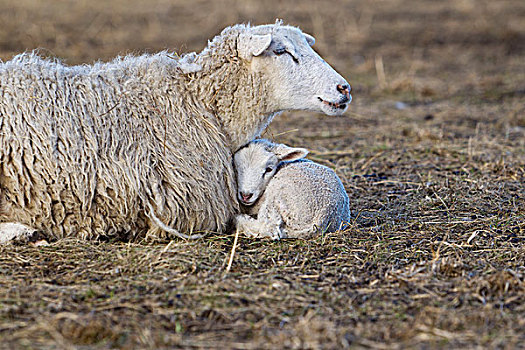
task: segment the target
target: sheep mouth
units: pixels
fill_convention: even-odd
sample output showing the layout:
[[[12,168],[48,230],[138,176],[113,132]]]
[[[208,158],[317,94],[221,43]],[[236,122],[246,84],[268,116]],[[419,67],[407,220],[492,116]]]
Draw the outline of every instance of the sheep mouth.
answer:
[[[245,201],[241,199],[238,199],[241,204],[245,206],[251,206],[255,204],[256,200],[253,200]]]
[[[338,109],[342,110],[346,109],[350,100],[349,98],[345,96],[341,101],[337,102],[332,102],[325,100],[320,97],[318,97],[318,100],[324,104],[332,108],[333,109]]]

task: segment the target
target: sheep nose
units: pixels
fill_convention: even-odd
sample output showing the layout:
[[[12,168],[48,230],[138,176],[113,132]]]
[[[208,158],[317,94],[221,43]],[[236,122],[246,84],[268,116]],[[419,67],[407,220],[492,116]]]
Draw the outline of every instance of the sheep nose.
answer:
[[[351,89],[351,87],[347,84],[338,84],[336,88],[338,89],[336,90],[347,97],[349,97]]]
[[[243,201],[245,201],[245,202],[249,200],[253,195],[252,193],[245,193],[241,192],[240,195]]]

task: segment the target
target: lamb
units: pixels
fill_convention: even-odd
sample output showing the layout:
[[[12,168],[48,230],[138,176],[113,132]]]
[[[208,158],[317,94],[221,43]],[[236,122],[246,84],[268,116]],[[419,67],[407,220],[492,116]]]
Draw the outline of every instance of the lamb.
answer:
[[[310,110],[338,116],[345,111],[351,100],[349,84],[313,50],[314,38],[295,27],[277,23],[269,25],[253,26],[241,24],[226,28],[210,42],[202,52],[178,56],[169,52],[120,57],[108,63],[97,62],[91,65],[68,66],[57,60],[43,59],[33,52],[21,54],[6,62],[0,62],[0,223],[22,228],[19,235],[36,230],[53,239],[75,236],[82,239],[165,237],[199,238],[202,233],[222,231],[239,211],[232,157],[234,151],[260,134],[278,113],[285,110]]]
[[[303,159],[309,152],[303,148],[292,148],[282,144],[274,144],[263,138],[250,143],[233,155],[238,184],[238,199],[244,207],[244,214],[236,215],[236,225],[239,230],[252,237],[269,237],[279,239],[289,237],[304,238],[319,232],[334,232],[345,227],[350,220],[349,199],[341,181],[332,169],[308,160]]]

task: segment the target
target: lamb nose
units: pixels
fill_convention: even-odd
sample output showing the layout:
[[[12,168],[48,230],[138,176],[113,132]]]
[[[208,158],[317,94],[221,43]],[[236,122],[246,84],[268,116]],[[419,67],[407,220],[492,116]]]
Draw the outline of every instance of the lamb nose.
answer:
[[[254,194],[250,193],[246,194],[245,193],[241,193],[241,196],[244,201],[245,201],[249,200],[252,196]]]
[[[337,86],[337,90],[342,94],[343,94],[348,97],[350,93],[350,89],[351,89],[349,85],[345,84],[344,85],[340,84],[338,85]]]

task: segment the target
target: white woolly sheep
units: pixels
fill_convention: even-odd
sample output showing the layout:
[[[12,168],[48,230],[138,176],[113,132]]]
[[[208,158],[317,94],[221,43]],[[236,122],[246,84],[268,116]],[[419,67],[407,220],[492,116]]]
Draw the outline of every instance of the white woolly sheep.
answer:
[[[252,142],[234,154],[234,162],[238,184],[238,199],[243,206],[245,214],[236,215],[236,225],[238,229],[253,237],[269,237],[276,239],[291,237],[305,237],[320,232],[333,232],[345,227],[350,220],[349,199],[341,181],[331,168],[303,159],[309,151],[302,148],[292,148],[282,144],[275,144],[263,139]]]
[[[310,48],[315,39],[296,28],[277,24],[261,26],[237,25],[224,29],[200,54],[190,53],[178,59],[175,54],[165,52],[149,55],[120,57],[111,62],[77,66],[67,66],[56,60],[43,59],[34,53],[21,54],[6,62],[0,62],[0,223],[18,223],[54,238],[73,236],[89,239],[101,236],[112,237],[183,236],[197,232],[222,231],[239,210],[231,154],[241,146],[259,135],[280,111],[294,109],[320,111],[330,115],[338,115],[344,112],[351,100],[349,84]]]

